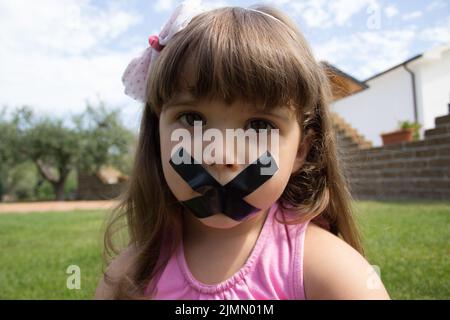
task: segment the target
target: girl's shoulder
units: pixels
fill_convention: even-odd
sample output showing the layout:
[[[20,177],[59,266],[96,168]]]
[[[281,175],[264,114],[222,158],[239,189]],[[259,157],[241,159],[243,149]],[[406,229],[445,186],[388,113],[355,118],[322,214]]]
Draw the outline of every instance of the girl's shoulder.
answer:
[[[303,266],[303,274],[305,293],[307,299],[389,299],[389,296],[375,270],[361,254],[343,240],[321,227],[317,225],[313,222],[309,223],[305,232]]]

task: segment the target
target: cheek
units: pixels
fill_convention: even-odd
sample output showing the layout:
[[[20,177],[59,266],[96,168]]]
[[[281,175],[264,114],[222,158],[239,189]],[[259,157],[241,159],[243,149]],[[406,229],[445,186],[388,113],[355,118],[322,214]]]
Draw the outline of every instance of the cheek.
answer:
[[[262,186],[246,197],[244,199],[253,205],[261,209],[266,209],[281,196],[288,182],[291,175],[296,152],[292,147],[287,144],[286,147],[280,146],[280,155],[284,155],[279,159],[277,172],[265,183]]]
[[[199,195],[190,188],[190,187],[175,171],[168,162],[168,159],[163,161],[162,165],[163,169],[163,173],[166,181],[170,189],[175,197],[180,201],[188,200],[194,197],[194,195]]]
[[[171,135],[173,128],[168,127],[160,126],[160,135],[161,157],[163,172],[166,181],[170,189],[176,198],[181,201],[187,200],[192,198],[196,195],[199,193],[194,192],[190,187],[175,171],[169,163],[171,155],[173,148],[177,145],[178,141],[171,141]]]

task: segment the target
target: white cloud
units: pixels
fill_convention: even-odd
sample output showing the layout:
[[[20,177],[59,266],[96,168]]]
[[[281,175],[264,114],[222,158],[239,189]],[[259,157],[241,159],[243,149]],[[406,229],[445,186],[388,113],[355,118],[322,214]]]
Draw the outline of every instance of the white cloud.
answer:
[[[391,18],[397,15],[399,12],[398,8],[394,5],[389,5],[385,7],[384,11],[387,17],[390,18]]]
[[[336,37],[319,44],[314,44],[313,46],[317,59],[322,60],[326,60],[342,68],[344,71],[352,73],[357,78],[362,80],[388,68],[409,58],[411,48],[416,32],[412,29],[404,29],[406,30],[374,31],[359,32],[343,37]]]
[[[0,71],[0,105],[8,105],[12,107],[29,103],[37,112],[57,116],[64,116],[84,109],[86,99],[93,101],[99,96],[109,105],[134,105],[122,92],[121,75],[128,62],[141,48],[136,47],[138,41],[135,36],[125,40],[120,38],[132,26],[141,20],[140,16],[130,12],[117,1],[111,2],[101,8],[95,6],[88,0],[68,0],[64,1],[54,0],[27,1],[22,0],[0,0]],[[125,54],[109,48],[114,41],[131,46]]]
[[[446,20],[437,22],[432,26],[421,28],[412,25],[401,29],[385,30],[383,29],[371,31],[358,32],[340,37],[333,37],[321,43],[312,43],[312,45],[315,55],[318,60],[326,60],[359,79],[363,80],[377,73],[387,69],[410,58],[420,42],[425,52],[436,46],[450,43],[450,16]]]
[[[115,39],[130,27],[139,21],[138,17],[122,11],[117,2],[110,2],[107,8],[99,8],[92,6],[88,0],[76,1],[72,0],[62,1],[50,0],[30,1],[18,0],[12,1],[2,0],[0,4],[0,11],[2,15],[0,33],[3,48],[6,47],[11,50],[33,50],[37,49],[60,54],[81,54],[93,49],[100,44]]]
[[[446,7],[447,5],[447,3],[443,0],[435,0],[428,4],[426,8],[427,11],[431,11],[437,9],[442,9]]]
[[[289,4],[293,2],[295,2],[295,0],[265,0],[264,3],[281,7],[281,6]]]
[[[348,0],[337,0],[333,1],[319,0],[306,0],[304,1],[293,1],[288,4],[294,15],[299,16],[309,27],[316,28],[329,28],[335,26],[349,25],[352,17],[356,14],[364,11],[365,13],[370,6],[377,5],[377,0],[362,0],[358,1]]]
[[[171,10],[174,4],[174,1],[172,0],[159,0],[154,3],[153,8],[156,12],[163,12]]]
[[[407,13],[403,15],[402,16],[402,20],[407,21],[416,19],[421,17],[424,14],[420,11],[415,11]]]
[[[434,45],[445,44],[450,43],[450,17],[448,17],[444,23],[437,24],[434,26],[422,29],[419,34],[418,38],[423,41],[431,42],[434,47]]]

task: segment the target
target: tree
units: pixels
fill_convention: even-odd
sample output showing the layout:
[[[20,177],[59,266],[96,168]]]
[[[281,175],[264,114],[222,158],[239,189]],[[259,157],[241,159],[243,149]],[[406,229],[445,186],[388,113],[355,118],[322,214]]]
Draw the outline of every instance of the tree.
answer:
[[[80,156],[79,152],[80,136],[76,130],[65,127],[61,120],[44,117],[38,120],[33,117],[28,120],[27,127],[22,134],[22,141],[21,148],[28,158],[34,162],[41,177],[51,183],[54,191],[56,200],[64,200],[64,186],[68,176],[75,167]]]
[[[8,172],[11,167],[26,160],[30,160],[34,163],[41,178],[47,181],[52,185],[56,200],[64,200],[64,187],[71,171],[75,169],[79,172],[93,173],[99,170],[102,165],[112,165],[122,170],[128,166],[134,135],[120,122],[120,112],[116,110],[108,110],[102,102],[98,107],[94,107],[88,103],[86,109],[83,113],[72,117],[73,126],[69,127],[60,120],[47,117],[37,118],[29,107],[25,106],[17,110],[10,123],[0,116],[0,131],[2,135],[0,146],[0,178]]]
[[[104,165],[111,165],[126,173],[129,169],[131,151],[135,137],[133,133],[123,125],[120,119],[120,110],[108,110],[101,101],[98,106],[94,107],[88,103],[83,114],[72,117],[80,136],[80,152],[81,156],[77,163],[78,172],[95,173]]]
[[[12,115],[11,120],[8,120],[6,115],[7,107],[3,107],[0,113],[0,201],[2,201],[4,194],[8,194],[14,187],[14,179],[11,179],[11,170],[19,163],[25,161],[25,155],[21,153],[18,147],[20,144],[20,134],[18,129],[18,125],[21,119],[26,119],[29,115],[26,107],[19,109],[16,113]]]

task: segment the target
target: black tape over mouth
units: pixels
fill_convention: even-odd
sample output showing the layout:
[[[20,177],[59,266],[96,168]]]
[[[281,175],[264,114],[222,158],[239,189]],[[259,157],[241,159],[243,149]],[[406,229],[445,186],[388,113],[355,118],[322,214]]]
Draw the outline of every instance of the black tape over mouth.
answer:
[[[278,166],[268,150],[254,162],[248,166],[231,181],[224,185],[222,185],[210,175],[206,169],[194,159],[184,148],[180,147],[177,151],[171,158],[169,162],[174,169],[189,185],[192,189],[202,195],[182,202],[182,204],[192,211],[195,216],[199,218],[205,218],[218,213],[222,213],[234,220],[241,221],[247,217],[256,213],[261,210],[246,202],[243,198],[257,189],[273,176],[278,169]],[[185,163],[176,160],[177,164],[172,160],[176,157],[186,159],[186,154],[190,159],[190,163]],[[273,173],[261,174],[263,169],[269,169]]]

